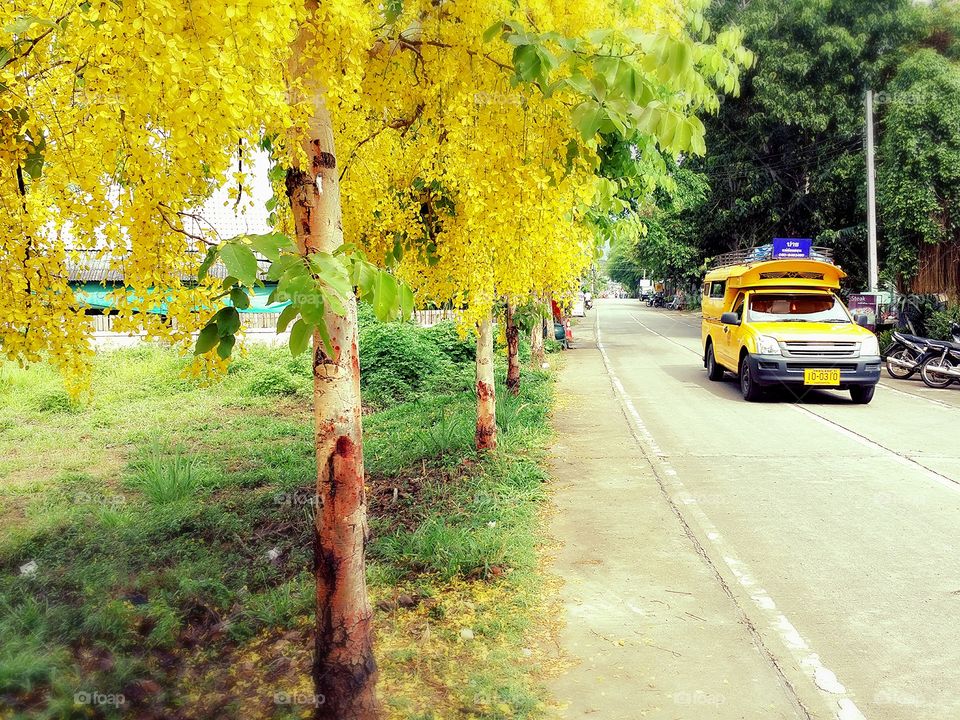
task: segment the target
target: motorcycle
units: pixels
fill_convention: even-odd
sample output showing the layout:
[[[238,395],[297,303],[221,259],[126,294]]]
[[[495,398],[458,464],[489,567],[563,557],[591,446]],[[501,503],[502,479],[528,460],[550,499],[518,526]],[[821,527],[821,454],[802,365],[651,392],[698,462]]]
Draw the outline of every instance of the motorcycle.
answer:
[[[952,329],[955,342],[941,341],[931,341],[927,352],[930,356],[923,363],[921,367],[921,377],[924,383],[931,388],[942,389],[955,382],[960,382],[960,341],[957,341],[957,336],[960,332],[960,325],[954,325]]]
[[[592,309],[593,305],[593,300],[590,298],[586,299],[585,300],[585,309],[588,310]]]
[[[647,302],[648,306],[653,307],[664,307],[666,303],[663,293],[658,292],[653,294]]]
[[[909,379],[922,370],[922,365],[932,358],[940,355],[936,348],[931,348],[931,344],[939,342],[930,339],[895,331],[890,345],[883,351],[882,355],[886,362],[886,368],[889,375],[896,379]],[[954,325],[951,329],[955,343],[960,343],[960,325]]]

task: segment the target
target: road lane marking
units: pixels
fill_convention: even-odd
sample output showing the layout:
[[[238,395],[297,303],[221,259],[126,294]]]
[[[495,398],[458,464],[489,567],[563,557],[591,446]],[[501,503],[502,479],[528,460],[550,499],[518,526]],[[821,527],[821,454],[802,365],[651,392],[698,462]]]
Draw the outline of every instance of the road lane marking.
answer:
[[[832,670],[826,667],[789,619],[777,609],[775,601],[763,587],[758,585],[752,574],[699,505],[696,498],[684,486],[669,459],[643,421],[631,398],[616,374],[602,341],[598,308],[595,319],[595,334],[597,346],[614,390],[632,422],[634,436],[647,459],[665,497],[704,561],[712,568],[722,587],[738,610],[759,647],[770,661],[785,687],[789,689],[799,709],[810,719],[810,713],[798,696],[775,656],[765,645],[762,637],[680,511],[680,506],[692,516],[710,544],[715,555],[721,558],[729,571],[748,595],[767,624],[777,635],[811,682],[812,686],[833,709],[835,720],[867,720]],[[650,329],[631,314],[634,320],[653,333],[673,342],[670,338]]]
[[[683,349],[693,353],[699,356],[700,352],[692,348],[657,331],[652,329],[640,320],[637,316],[629,312],[629,316],[637,323],[650,332],[663,338]],[[599,335],[598,337],[598,345],[599,343]]]
[[[911,392],[902,390],[883,382],[878,383],[883,387],[898,394],[925,401],[952,410],[960,410],[960,407],[937,399],[928,397]]]
[[[960,482],[935,471],[910,457],[885,446],[865,436],[813,411],[808,408],[795,403],[790,403],[790,407],[813,418],[813,419],[843,436],[866,447],[879,450],[897,462],[919,472],[923,475],[937,483],[951,490],[960,492]]]

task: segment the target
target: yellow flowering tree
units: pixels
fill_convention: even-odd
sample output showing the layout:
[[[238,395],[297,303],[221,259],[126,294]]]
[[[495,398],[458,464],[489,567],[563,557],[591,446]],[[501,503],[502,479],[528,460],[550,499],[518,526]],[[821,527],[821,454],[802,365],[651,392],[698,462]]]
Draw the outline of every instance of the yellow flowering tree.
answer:
[[[385,27],[363,81],[362,103],[337,114],[346,160],[343,176],[346,228],[378,262],[394,266],[422,300],[462,307],[462,325],[478,329],[478,448],[496,445],[489,318],[495,301],[505,298],[511,386],[519,382],[513,310],[533,296],[569,295],[594,257],[590,213],[618,211],[617,181],[598,177],[598,146],[611,136],[673,154],[704,151],[704,129],[695,113],[718,108],[715,87],[736,93],[740,66],[750,60],[735,30],[714,35],[702,15],[703,3],[572,2],[542,0],[538,2],[403,3]]]
[[[114,297],[117,330],[137,330],[195,351],[199,361],[219,369],[230,357],[240,327],[237,312],[258,280],[257,252],[268,259],[279,297],[292,303],[281,319],[296,353],[313,344],[318,502],[315,523],[317,591],[315,687],[326,700],[316,709],[318,718],[367,718],[379,715],[364,570],[366,527],[355,303],[357,293],[373,302],[382,318],[408,313],[413,296],[397,276],[428,298],[464,306],[464,323],[478,326],[479,445],[494,443],[490,311],[498,296],[520,303],[531,294],[568,291],[591,257],[587,212],[616,196],[609,179],[597,180],[597,143],[606,135],[653,137],[666,152],[703,151],[703,128],[693,113],[716,106],[712,85],[734,90],[740,50],[736,35],[711,36],[695,3],[538,2],[300,0],[67,0],[55,15],[40,0],[11,0],[0,7],[0,344],[6,357],[24,362],[48,359],[79,389],[90,357],[90,328],[68,282],[67,261],[79,249],[104,257],[125,281]],[[268,147],[275,164],[275,233],[251,237],[221,239],[196,212],[215,189],[228,183],[237,206],[248,202],[245,158],[253,147]],[[219,258],[230,274],[216,281],[206,271]]]

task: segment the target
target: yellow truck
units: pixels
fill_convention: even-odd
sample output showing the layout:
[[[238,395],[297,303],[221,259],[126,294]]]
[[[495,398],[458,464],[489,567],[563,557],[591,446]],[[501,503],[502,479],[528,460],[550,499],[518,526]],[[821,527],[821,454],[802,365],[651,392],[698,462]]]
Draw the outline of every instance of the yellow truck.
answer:
[[[717,258],[703,281],[702,334],[704,365],[711,381],[721,381],[727,371],[737,374],[742,394],[747,401],[758,401],[770,387],[786,386],[798,394],[809,388],[848,390],[854,403],[870,403],[880,377],[881,357],[876,335],[857,324],[837,294],[844,271],[833,262],[830,248],[810,248],[807,258],[774,259],[753,249],[729,253]]]

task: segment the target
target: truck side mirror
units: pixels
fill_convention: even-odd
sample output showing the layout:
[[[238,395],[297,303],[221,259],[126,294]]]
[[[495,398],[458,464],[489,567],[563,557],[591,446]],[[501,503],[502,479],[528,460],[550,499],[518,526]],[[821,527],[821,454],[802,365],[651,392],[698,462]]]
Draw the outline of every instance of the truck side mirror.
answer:
[[[741,323],[739,316],[733,312],[726,312],[722,314],[720,319],[721,323],[729,325],[740,325]]]

